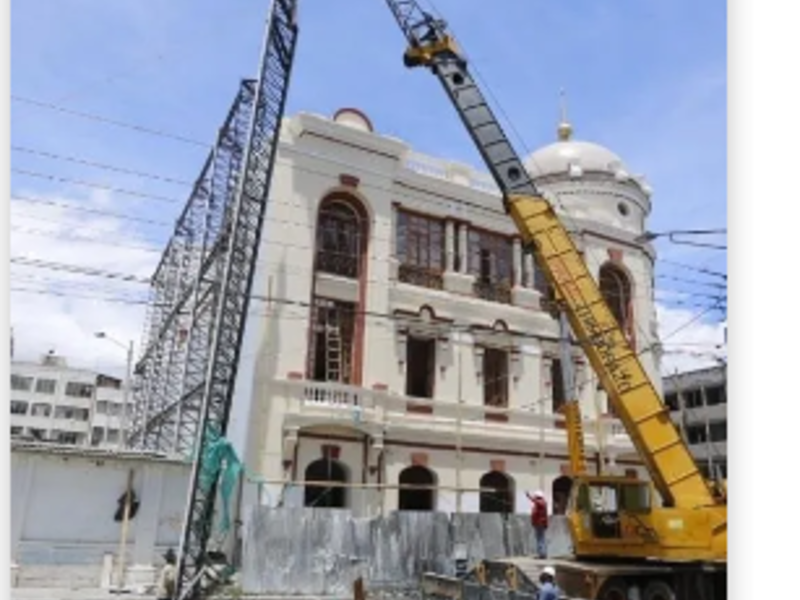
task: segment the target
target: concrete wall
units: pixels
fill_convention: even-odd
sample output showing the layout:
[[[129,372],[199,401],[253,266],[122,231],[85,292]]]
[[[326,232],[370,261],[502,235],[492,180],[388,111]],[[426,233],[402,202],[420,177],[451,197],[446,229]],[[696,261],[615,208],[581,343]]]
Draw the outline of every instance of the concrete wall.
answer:
[[[114,520],[118,498],[125,493],[129,469],[134,471],[133,487],[140,504],[137,514],[130,523],[126,548],[129,582],[134,583],[152,581],[162,553],[169,546],[177,547],[185,502],[189,473],[189,465],[131,455],[115,455],[98,451],[52,450],[12,447],[11,490],[12,518],[11,545],[12,560],[16,567],[17,584],[21,586],[54,586],[63,585],[96,587],[102,583],[104,555],[118,554],[122,525]]]
[[[245,531],[241,584],[243,592],[252,594],[317,595],[350,595],[354,579],[362,575],[370,589],[415,587],[423,571],[454,575],[454,542],[466,543],[470,566],[483,559],[530,554],[532,535],[527,516],[512,515],[507,520],[498,514],[472,514],[450,515],[440,512],[394,512],[387,516],[369,519],[355,517],[347,510],[279,509],[259,507],[249,515]],[[549,533],[548,550],[550,556],[563,556],[570,552],[565,519],[553,517]]]

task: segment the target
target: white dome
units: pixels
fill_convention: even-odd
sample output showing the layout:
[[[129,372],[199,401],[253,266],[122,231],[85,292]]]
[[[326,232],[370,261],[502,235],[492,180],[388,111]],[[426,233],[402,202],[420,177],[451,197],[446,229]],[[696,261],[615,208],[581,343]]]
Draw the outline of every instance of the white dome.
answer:
[[[627,179],[629,175],[620,157],[603,146],[590,142],[575,140],[560,140],[534,152],[525,159],[524,163],[526,168],[532,177],[536,178],[549,175],[562,174],[568,174],[574,177],[588,172],[597,171],[608,173]]]

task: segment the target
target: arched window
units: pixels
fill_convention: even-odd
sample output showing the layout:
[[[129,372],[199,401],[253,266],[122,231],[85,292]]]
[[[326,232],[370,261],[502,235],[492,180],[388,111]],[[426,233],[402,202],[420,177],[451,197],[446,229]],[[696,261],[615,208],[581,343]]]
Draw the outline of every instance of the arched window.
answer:
[[[601,267],[599,274],[599,283],[600,291],[614,316],[620,326],[630,338],[632,331],[631,284],[627,275],[619,268],[611,264],[606,264]]]
[[[398,509],[402,511],[434,511],[435,499],[435,491],[432,487],[436,485],[436,477],[430,469],[420,465],[406,467],[399,475],[399,484],[400,484]],[[421,486],[416,488],[403,486]]]
[[[323,484],[319,485],[305,485],[304,503],[305,507],[326,508],[345,508],[347,504],[347,491],[345,487],[336,487]],[[305,471],[305,481],[334,482],[346,484],[349,479],[346,467],[337,460],[328,458],[321,458],[309,464]]]
[[[552,488],[552,494],[553,502],[552,513],[555,515],[562,515],[566,513],[567,505],[573,482],[571,478],[567,476],[560,476],[553,481]]]
[[[490,471],[482,476],[479,484],[481,489],[480,494],[480,501],[479,508],[481,513],[501,513],[505,514],[514,512],[514,491],[513,480],[507,475],[498,471]]]
[[[350,278],[356,278],[360,275],[361,261],[361,253],[364,235],[363,218],[351,203],[343,200],[331,200],[323,202],[319,211],[317,229],[316,252],[316,267],[318,271]]]

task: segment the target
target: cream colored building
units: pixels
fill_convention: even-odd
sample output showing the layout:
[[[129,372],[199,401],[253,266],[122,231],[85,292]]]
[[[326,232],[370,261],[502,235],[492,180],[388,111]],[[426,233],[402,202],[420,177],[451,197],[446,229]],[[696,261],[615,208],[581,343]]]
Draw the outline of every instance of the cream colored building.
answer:
[[[542,307],[547,291],[531,257],[523,253],[513,224],[502,209],[499,193],[490,176],[469,166],[416,153],[406,142],[376,132],[366,115],[355,109],[342,109],[333,118],[301,113],[285,120],[260,255],[231,428],[251,470],[266,480],[259,502],[349,507],[362,516],[403,509],[530,511],[525,490],[543,489],[557,510],[569,485],[566,436],[558,409],[565,399],[559,380],[559,323]],[[569,124],[560,124],[557,140],[526,159],[531,175],[564,215],[577,243],[659,388],[658,357],[648,350],[656,340],[652,247],[638,240],[651,209],[650,190],[642,178],[632,175],[617,155],[596,144],[572,140]],[[640,468],[626,434],[610,413],[595,377],[575,348],[576,380],[586,425],[587,450],[593,466],[617,472]],[[341,480],[346,487],[283,486],[279,481]],[[401,487],[431,485],[430,491]]]

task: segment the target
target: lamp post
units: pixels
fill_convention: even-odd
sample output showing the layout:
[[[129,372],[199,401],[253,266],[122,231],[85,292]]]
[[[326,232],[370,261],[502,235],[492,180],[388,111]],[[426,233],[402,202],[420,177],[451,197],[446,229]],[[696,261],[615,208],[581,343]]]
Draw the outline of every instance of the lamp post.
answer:
[[[134,343],[132,339],[127,345],[109,336],[106,332],[101,331],[94,334],[96,338],[105,339],[115,344],[125,350],[127,354],[125,379],[123,388],[122,411],[120,422],[120,447],[124,449],[127,439],[128,411],[129,399],[131,387],[132,372],[134,351]]]

